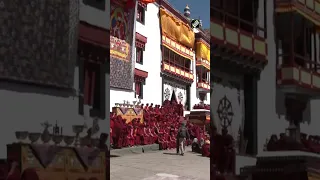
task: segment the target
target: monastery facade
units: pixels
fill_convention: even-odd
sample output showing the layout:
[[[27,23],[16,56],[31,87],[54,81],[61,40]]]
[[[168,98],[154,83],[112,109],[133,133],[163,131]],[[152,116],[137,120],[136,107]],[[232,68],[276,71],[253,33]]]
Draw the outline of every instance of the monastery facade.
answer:
[[[185,107],[186,114],[192,110],[194,105],[202,102],[206,104],[210,104],[210,49],[209,37],[202,28],[197,29],[193,29],[189,26],[191,21],[189,7],[186,8],[184,15],[172,7],[166,0],[147,4],[139,2],[135,12],[126,9],[124,4],[111,2],[111,37],[110,41],[111,45],[110,64],[110,112],[112,108],[125,102],[131,104],[162,104],[163,101],[175,99],[178,103],[182,103]],[[122,21],[125,27],[121,27],[118,21]],[[123,50],[121,53],[119,49]]]

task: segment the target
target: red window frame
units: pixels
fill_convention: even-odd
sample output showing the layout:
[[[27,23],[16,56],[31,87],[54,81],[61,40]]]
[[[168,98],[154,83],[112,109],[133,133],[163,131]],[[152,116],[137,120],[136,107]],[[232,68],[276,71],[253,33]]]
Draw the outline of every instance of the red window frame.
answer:
[[[143,64],[143,52],[144,50],[142,48],[138,47],[136,47],[136,63]]]
[[[135,84],[135,97],[137,97],[141,99],[143,99],[143,83],[141,82],[136,81]]]
[[[137,12],[137,16],[136,20],[141,23],[144,24],[145,22],[145,8],[140,5],[138,5]]]

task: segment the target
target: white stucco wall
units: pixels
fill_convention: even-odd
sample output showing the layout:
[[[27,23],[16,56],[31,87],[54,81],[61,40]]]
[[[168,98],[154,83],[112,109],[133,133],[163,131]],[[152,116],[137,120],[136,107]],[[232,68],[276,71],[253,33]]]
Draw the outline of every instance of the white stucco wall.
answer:
[[[159,11],[159,6],[155,3],[151,3],[147,5],[147,9],[145,12],[145,23],[144,25],[139,22],[136,23],[136,31],[147,38],[147,41],[143,55],[143,65],[135,63],[135,68],[148,72],[148,77],[144,86],[143,92],[144,92],[142,101],[144,104],[149,103],[158,104],[162,104],[162,80],[160,75],[161,69],[161,62],[162,58],[161,49],[160,44],[161,46],[161,37],[159,17],[158,15]]]
[[[88,126],[92,126],[92,120],[89,118],[86,119],[82,116],[78,114],[78,97],[72,97],[64,96],[66,93],[48,88],[44,88],[37,86],[16,83],[2,82],[0,86],[0,113],[3,120],[3,125],[0,126],[0,130],[3,134],[0,138],[0,158],[5,158],[7,153],[5,144],[16,142],[15,131],[43,132],[43,128],[40,123],[47,121],[55,126],[56,120],[59,126],[63,127],[63,135],[74,135],[72,128],[72,125],[81,125],[86,121]],[[88,6],[85,6],[81,0],[80,9],[80,19],[93,25],[109,29],[109,19],[110,9],[108,5],[106,11],[97,10]],[[99,124],[100,126],[100,132],[104,132],[109,133],[109,121],[105,120],[101,120]],[[75,89],[78,89],[78,69],[76,66],[74,73],[74,85]],[[108,90],[109,79],[109,75],[106,75],[107,88]],[[106,100],[109,103],[109,96],[107,91]],[[106,5],[110,3],[110,0],[106,0]],[[109,110],[109,105],[107,102],[106,106]],[[109,117],[109,113],[107,113],[105,117]]]
[[[141,24],[140,22],[136,21],[135,26],[136,32],[137,32],[146,37],[147,37],[147,42],[145,46],[145,50],[143,54],[143,65],[135,63],[134,67],[138,69],[148,72],[148,78],[146,79],[146,83],[143,87],[143,99],[140,101],[145,104],[148,103],[161,104],[162,92],[162,81],[160,76],[161,66],[160,67],[161,59],[161,51],[160,47],[161,41],[160,32],[159,17],[158,16],[159,8],[157,4],[148,4],[147,11],[145,11],[145,24]],[[121,89],[110,88],[110,112],[116,103],[123,103],[124,100],[131,102],[137,100],[134,96],[134,91],[128,91]],[[134,48],[133,54],[134,58],[134,63],[135,61],[135,46]],[[133,88],[134,90],[134,83]]]

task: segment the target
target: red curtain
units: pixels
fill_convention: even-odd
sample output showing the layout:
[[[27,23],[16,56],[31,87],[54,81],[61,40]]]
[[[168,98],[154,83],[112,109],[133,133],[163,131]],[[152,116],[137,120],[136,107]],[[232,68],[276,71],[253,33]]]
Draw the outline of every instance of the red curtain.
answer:
[[[92,105],[94,96],[94,91],[96,75],[96,72],[91,69],[92,68],[86,67],[85,68],[85,75],[84,98],[84,104],[91,105]]]
[[[139,96],[140,96],[141,87],[141,83],[137,82],[135,82],[135,87],[136,95]]]

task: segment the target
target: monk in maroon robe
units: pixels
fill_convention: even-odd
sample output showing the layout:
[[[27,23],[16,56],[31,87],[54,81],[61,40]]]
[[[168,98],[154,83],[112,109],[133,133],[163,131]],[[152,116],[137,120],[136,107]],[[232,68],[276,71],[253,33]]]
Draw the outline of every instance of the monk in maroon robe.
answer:
[[[6,180],[20,180],[21,173],[19,169],[19,164],[16,162],[12,162],[11,165],[10,169],[7,176]]]
[[[122,121],[121,123],[122,119],[121,116],[117,116],[115,120],[114,121],[113,138],[112,136],[113,140],[113,141],[115,148],[119,148],[119,141],[121,140],[120,138],[122,130]]]
[[[210,141],[208,140],[206,140],[204,144],[202,146],[202,156],[206,157],[210,157]]]
[[[212,163],[211,167],[216,167],[216,170],[220,173],[222,173],[224,168],[224,163],[223,165],[224,160],[222,155],[224,150],[223,139],[221,135],[217,133],[217,129],[218,128],[214,127],[212,129],[212,142],[210,142],[211,148],[210,148],[212,153],[210,159]]]
[[[107,175],[106,180],[110,180],[110,175],[109,177],[110,173],[110,151],[107,145],[107,141],[109,136],[107,133],[102,133],[100,134],[99,143],[99,147],[101,151],[105,152],[106,162],[105,161],[106,169],[107,172],[106,173]]]
[[[234,141],[233,137],[229,134],[227,129],[222,129],[222,135],[224,146],[224,151],[222,155],[223,155],[225,161],[224,162],[224,166],[222,174],[224,172],[230,173],[234,173],[235,163],[235,154],[234,145]]]
[[[133,142],[135,141],[134,137],[133,133],[134,135],[134,130],[131,122],[130,122],[127,127],[127,133],[128,131],[127,138],[127,145],[131,147],[134,146],[135,143]]]

